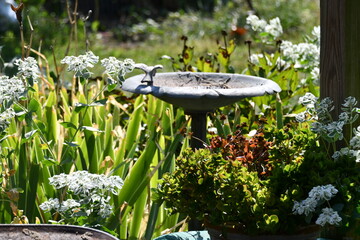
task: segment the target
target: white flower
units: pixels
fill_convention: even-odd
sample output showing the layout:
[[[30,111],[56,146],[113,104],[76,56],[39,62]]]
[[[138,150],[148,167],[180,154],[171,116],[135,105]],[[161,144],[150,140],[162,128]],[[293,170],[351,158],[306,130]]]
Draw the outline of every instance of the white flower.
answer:
[[[343,128],[345,124],[343,121],[334,121],[324,126],[325,132],[322,134],[325,134],[325,136],[335,140],[342,140],[343,138]]]
[[[15,112],[14,112],[13,108],[7,108],[7,109],[0,113],[0,132],[4,131],[9,125],[10,124],[9,120],[15,116]]]
[[[348,123],[349,119],[349,114],[346,112],[342,112],[339,116],[339,121],[346,123]]]
[[[43,202],[45,203],[40,204],[39,207],[44,211],[48,212],[52,210],[52,209],[57,210],[58,210],[60,206],[59,201],[57,198],[53,199],[53,198],[48,199],[50,200]]]
[[[360,137],[359,135],[355,135],[350,141],[350,147],[353,149],[360,150]]]
[[[15,60],[14,64],[18,66],[18,73],[21,77],[22,76],[27,79],[32,79],[33,82],[36,83],[40,75],[40,71],[36,60],[32,57],[28,57],[24,59],[25,60],[19,59]]]
[[[309,198],[315,199],[317,201],[325,200],[327,201],[331,199],[332,197],[336,195],[338,191],[333,185],[329,184],[327,185],[317,186],[313,188],[312,189],[309,193]]]
[[[353,156],[357,157],[357,152],[346,147],[344,148],[343,148],[339,151],[335,151],[333,155],[332,154],[332,158],[336,161],[339,160],[340,157],[345,156],[353,157]]]
[[[336,211],[331,208],[324,208],[316,221],[316,224],[323,226],[325,226],[327,223],[331,225],[339,225],[339,224],[342,220],[337,211]]]
[[[324,125],[322,123],[318,122],[313,122],[312,124],[311,122],[311,126],[310,128],[312,132],[320,134],[324,132],[325,130]]]
[[[63,188],[64,187],[68,185],[68,181],[67,176],[69,176],[63,173],[59,174],[61,175],[56,175],[52,177],[49,178],[49,183],[55,187],[57,189]]]
[[[110,216],[112,213],[112,206],[109,204],[105,204],[101,205],[99,212],[98,210],[98,215],[102,217],[102,218],[106,218]]]
[[[89,173],[86,171],[77,171],[70,174],[64,174],[56,175],[50,178],[49,179],[51,185],[58,189],[62,188],[67,186],[69,191],[73,192],[76,195],[83,195],[87,196],[92,194],[94,191],[103,190],[111,192],[114,194],[118,194],[117,189],[122,188],[123,184],[123,180],[118,176],[110,176],[108,177],[102,174],[101,175]]]
[[[114,57],[111,57],[101,60],[101,64],[105,67],[105,72],[106,72],[112,77],[118,81],[122,81],[120,80],[128,73],[133,71],[135,63],[132,59],[126,59],[123,61],[118,60]],[[110,84],[114,84],[117,82],[110,82]]]
[[[313,93],[307,92],[305,95],[299,98],[299,103],[305,106],[311,105],[309,106],[315,106],[315,104],[317,101],[319,99],[312,94]]]
[[[320,68],[318,67],[314,67],[311,71],[311,79],[313,80],[314,84],[318,85],[319,84],[320,76]]]
[[[292,209],[294,214],[301,215],[303,214],[308,215],[313,212],[314,212],[317,205],[317,201],[315,199],[309,198],[305,198],[307,199],[303,200],[300,202],[295,201],[294,204],[293,209]]]
[[[251,26],[251,28],[255,31],[264,31],[265,27],[266,27],[267,23],[266,21],[258,18],[259,17],[255,15],[251,15],[247,17],[246,22],[247,24]]]
[[[348,108],[353,108],[357,105],[357,101],[355,97],[350,96],[345,99],[343,104],[342,105],[343,107]]]
[[[295,117],[296,121],[301,123],[307,121],[307,112],[305,111],[303,112],[302,112],[296,115]]]
[[[320,43],[320,39],[321,31],[320,26],[315,26],[312,31],[313,40],[319,47]]]
[[[24,84],[19,78],[15,77],[10,78],[7,76],[0,76],[0,104],[1,104],[5,101],[10,101],[17,100],[21,97],[20,96],[24,94],[25,90],[26,90]]]
[[[287,41],[283,41],[280,47],[282,51],[284,60],[291,61],[294,65],[295,68],[305,69],[309,69],[309,71],[319,67],[320,55],[320,47],[312,43],[306,43],[292,44],[291,42]]]
[[[282,26],[278,17],[275,18],[270,20],[269,24],[265,26],[265,27],[264,31],[268,33],[274,37],[275,38],[276,38],[280,37],[283,32]]]
[[[66,200],[62,202],[61,201],[60,207],[58,211],[61,212],[65,212],[69,210],[70,209],[76,208],[81,206],[81,204],[80,203],[73,199],[68,199]]]
[[[252,54],[249,58],[249,62],[255,65],[258,65],[259,63],[259,57],[263,57],[263,54]]]
[[[81,77],[88,78],[90,77],[92,73],[87,69],[89,68],[93,68],[95,64],[99,61],[99,57],[94,55],[93,52],[89,51],[84,55],[74,56],[67,56],[63,59],[61,61],[62,64],[67,64],[68,66],[67,71],[71,71],[75,72],[75,76],[77,77]]]

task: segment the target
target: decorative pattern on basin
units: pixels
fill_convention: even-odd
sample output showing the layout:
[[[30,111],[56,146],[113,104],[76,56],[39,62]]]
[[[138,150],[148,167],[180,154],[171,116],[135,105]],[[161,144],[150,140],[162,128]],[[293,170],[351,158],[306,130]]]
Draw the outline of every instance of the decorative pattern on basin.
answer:
[[[217,108],[231,104],[243,98],[250,97],[260,96],[268,94],[273,94],[282,91],[278,84],[270,80],[258,77],[239,74],[213,73],[197,72],[171,72],[169,73],[158,73],[152,78],[153,82],[147,83],[141,82],[144,78],[144,74],[131,77],[125,80],[122,87],[123,90],[140,94],[150,94],[160,99],[170,103],[176,106],[183,107],[188,112],[202,112],[211,111]]]

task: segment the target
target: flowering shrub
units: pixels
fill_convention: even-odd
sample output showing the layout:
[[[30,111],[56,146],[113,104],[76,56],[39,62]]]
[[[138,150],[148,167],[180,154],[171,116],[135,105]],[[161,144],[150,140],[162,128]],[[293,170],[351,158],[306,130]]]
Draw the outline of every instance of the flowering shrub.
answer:
[[[63,191],[62,196],[72,197],[65,200],[56,198],[55,199],[51,198],[40,205],[39,207],[43,210],[48,212],[53,210],[61,215],[65,223],[94,225],[102,222],[112,214],[113,207],[109,204],[110,194],[118,195],[118,190],[122,188],[123,182],[121,178],[117,176],[108,176],[88,173],[87,171],[78,171],[70,174],[64,174],[56,175],[50,178],[50,184],[54,186],[56,189],[60,189]]]

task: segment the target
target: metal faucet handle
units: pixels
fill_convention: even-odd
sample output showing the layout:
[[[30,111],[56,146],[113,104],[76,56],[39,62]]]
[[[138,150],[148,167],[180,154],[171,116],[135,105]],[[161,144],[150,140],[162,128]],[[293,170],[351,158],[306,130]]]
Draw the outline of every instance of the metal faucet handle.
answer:
[[[136,69],[140,69],[144,71],[145,72],[145,76],[144,77],[141,81],[141,83],[147,83],[148,85],[152,85],[153,81],[153,77],[155,76],[157,68],[158,69],[162,69],[163,67],[162,65],[148,66],[147,65],[142,63],[139,63],[134,65],[134,66]]]

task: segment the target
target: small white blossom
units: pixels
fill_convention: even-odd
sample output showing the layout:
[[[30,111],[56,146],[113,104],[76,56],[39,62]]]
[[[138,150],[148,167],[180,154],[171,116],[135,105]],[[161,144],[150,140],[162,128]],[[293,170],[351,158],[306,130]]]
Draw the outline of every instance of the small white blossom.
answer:
[[[333,155],[332,154],[332,158],[336,161],[339,160],[340,157],[345,156],[354,157],[352,156],[357,156],[357,152],[353,150],[346,147],[344,148],[343,148],[339,151],[335,151]]]
[[[15,117],[15,113],[13,109],[14,108],[7,108],[7,109],[0,113],[0,132],[4,131],[9,125],[10,124],[9,120],[14,117]]]
[[[311,105],[310,106],[314,107],[316,102],[317,102],[318,98],[313,95],[313,94],[309,92],[308,91],[305,95],[299,98],[299,103],[305,106]]]
[[[102,218],[106,218],[110,216],[112,213],[112,206],[109,204],[103,204],[100,209],[98,213]]]
[[[247,24],[251,26],[251,28],[255,31],[264,31],[267,24],[268,23],[264,20],[257,18],[259,17],[255,15],[251,15],[247,17],[246,22]]]
[[[263,57],[263,54],[252,54],[249,58],[249,62],[255,65],[258,65],[259,63],[259,57]]]
[[[311,71],[311,79],[313,80],[314,84],[319,85],[320,77],[320,68],[318,67],[314,67]]]
[[[300,202],[295,201],[294,204],[293,209],[293,213],[298,215],[302,215],[303,214],[308,215],[313,212],[314,212],[316,207],[318,203],[316,200],[317,199],[310,198],[308,198]]]
[[[357,101],[355,97],[350,96],[345,99],[343,104],[341,105],[345,108],[353,108],[357,105]]]
[[[68,199],[66,200],[62,202],[61,201],[60,207],[58,211],[61,212],[65,212],[74,208],[77,208],[81,206],[81,204],[77,201],[73,199]]]
[[[339,117],[339,121],[346,123],[350,122],[349,121],[349,117],[350,118],[348,113],[347,112],[343,112],[341,113],[340,113]]]
[[[50,200],[43,202],[45,203],[40,204],[39,206],[43,211],[48,212],[54,209],[54,210],[58,210],[60,206],[59,201],[57,198],[53,199],[53,198],[48,199]]]
[[[351,148],[353,149],[360,150],[360,137],[359,135],[355,135],[350,141],[350,143],[349,143]]]
[[[330,123],[326,125],[325,126],[325,132],[326,136],[335,140],[342,140],[343,138],[343,128],[345,123],[341,121],[335,121]]]
[[[324,208],[316,221],[316,224],[323,226],[327,225],[325,224],[335,225],[339,225],[342,220],[337,211],[336,211],[331,208]]]
[[[268,33],[274,37],[275,38],[276,38],[280,37],[283,33],[282,24],[281,26],[280,20],[277,16],[276,18],[270,20],[268,25],[266,25],[264,31]]]
[[[89,51],[84,55],[74,56],[67,56],[63,59],[61,61],[62,64],[67,64],[68,66],[67,71],[71,71],[75,72],[75,76],[78,77],[88,78],[90,77],[92,73],[90,72],[88,68],[93,68],[95,64],[99,61],[99,57],[94,55],[93,52]]]
[[[312,31],[313,41],[318,45],[320,45],[320,39],[321,31],[320,26],[315,26]]]
[[[309,193],[309,198],[311,198],[317,200],[317,201],[324,200],[328,201],[329,200],[334,196],[336,195],[338,191],[333,185],[329,184],[328,185],[318,186],[314,187]]]
[[[7,76],[0,76],[0,104],[1,104],[5,101],[10,101],[17,100],[21,97],[20,96],[24,94],[25,90],[26,90],[24,84],[19,78],[15,77],[10,78]]]
[[[29,79],[31,78],[34,83],[37,83],[37,81],[40,75],[40,71],[36,60],[32,57],[28,57],[24,59],[25,60],[19,59],[15,60],[14,64],[18,66],[18,75],[22,76],[27,79]]]
[[[52,185],[57,189],[63,188],[64,187],[68,185],[68,182],[67,175],[63,173],[59,174],[61,175],[56,175],[52,177],[49,178],[49,183]]]
[[[122,81],[120,80],[128,73],[133,71],[135,63],[132,59],[126,59],[123,61],[118,60],[114,57],[111,57],[101,60],[101,64],[105,67],[105,72],[106,72],[112,77],[118,81]],[[117,82],[110,82],[110,84],[114,84]]]
[[[296,121],[302,123],[302,122],[306,122],[307,120],[307,112],[305,111],[303,112],[302,112],[296,115],[295,118]]]

